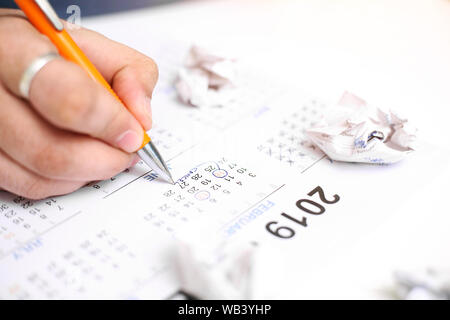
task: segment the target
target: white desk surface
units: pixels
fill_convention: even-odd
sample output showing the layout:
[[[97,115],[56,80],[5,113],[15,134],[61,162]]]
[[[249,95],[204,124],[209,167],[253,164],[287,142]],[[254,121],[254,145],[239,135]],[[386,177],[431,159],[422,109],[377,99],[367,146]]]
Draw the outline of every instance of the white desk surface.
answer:
[[[101,32],[114,39],[139,49],[139,43],[153,40],[147,36],[147,30],[158,30],[169,37],[229,50],[242,60],[276,77],[291,79],[301,87],[320,96],[335,99],[346,89],[374,104],[395,108],[408,117],[420,130],[420,139],[449,148],[450,70],[450,0],[384,0],[372,1],[350,0],[308,0],[300,1],[278,0],[241,0],[215,1],[211,0],[188,2],[97,18],[83,19],[83,25]],[[393,269],[438,265],[450,265],[450,254],[448,248],[450,241],[450,211],[448,207],[448,192],[450,188],[450,169],[448,163],[445,171],[410,200],[401,211],[393,213],[392,218],[345,253],[325,272],[311,276],[307,292],[300,287],[301,282],[293,281],[283,294],[285,298],[311,298],[324,296],[343,298],[349,297],[364,298],[380,297],[372,289],[387,282]],[[450,152],[446,152],[445,162],[449,163]],[[359,258],[359,263],[354,263],[356,254]],[[295,263],[291,269],[295,273]]]

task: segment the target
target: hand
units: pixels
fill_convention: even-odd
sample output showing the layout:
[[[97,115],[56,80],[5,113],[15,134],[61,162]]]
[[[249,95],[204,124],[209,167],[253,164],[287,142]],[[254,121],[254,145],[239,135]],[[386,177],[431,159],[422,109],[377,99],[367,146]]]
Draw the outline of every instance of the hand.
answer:
[[[0,188],[31,199],[38,199],[72,192],[89,182],[110,178],[136,163],[138,159],[134,152],[138,150],[143,140],[144,130],[149,130],[152,126],[150,100],[158,75],[157,67],[151,59],[125,46],[112,41],[95,32],[83,29],[68,31],[77,43],[108,81],[127,107],[121,104],[104,88],[95,82],[78,66],[63,59],[52,60],[38,72],[31,84],[29,102],[22,99],[19,92],[19,83],[23,73],[34,59],[44,54],[57,51],[54,45],[25,19],[20,11],[0,9]]]

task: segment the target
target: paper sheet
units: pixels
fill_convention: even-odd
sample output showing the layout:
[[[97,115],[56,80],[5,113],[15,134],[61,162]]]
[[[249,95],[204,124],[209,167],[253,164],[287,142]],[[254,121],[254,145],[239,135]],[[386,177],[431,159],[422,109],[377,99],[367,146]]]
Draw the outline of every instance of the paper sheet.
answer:
[[[140,49],[155,58],[159,65],[161,77],[153,99],[155,128],[149,133],[169,164],[177,184],[173,186],[161,181],[142,163],[110,180],[90,184],[74,194],[40,201],[32,201],[0,191],[0,298],[74,298],[111,298],[142,299],[171,297],[181,288],[181,282],[176,268],[177,246],[182,234],[207,221],[209,230],[217,239],[204,236],[204,241],[223,241],[235,244],[272,245],[285,254],[284,259],[265,258],[277,264],[275,270],[298,263],[296,274],[257,268],[251,294],[252,298],[281,298],[285,286],[299,282],[321,264],[336,248],[349,245],[390,215],[400,199],[410,195],[439,171],[439,165],[420,170],[440,156],[436,149],[425,151],[426,157],[414,157],[398,166],[386,168],[333,163],[305,137],[305,130],[315,123],[328,103],[284,84],[268,82],[250,69],[240,73],[239,98],[223,108],[198,109],[187,107],[179,102],[172,82],[188,46],[153,39],[152,43]],[[412,171],[416,172],[415,180],[405,185]],[[302,284],[296,288],[301,292]]]

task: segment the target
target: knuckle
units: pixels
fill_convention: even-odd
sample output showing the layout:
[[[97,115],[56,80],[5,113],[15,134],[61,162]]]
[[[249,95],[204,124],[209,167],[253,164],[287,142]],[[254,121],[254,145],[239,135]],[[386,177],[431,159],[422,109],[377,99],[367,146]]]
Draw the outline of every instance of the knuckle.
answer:
[[[151,83],[155,84],[159,76],[159,69],[157,63],[153,59],[142,54],[140,54],[139,58],[137,58],[135,63],[129,65],[134,71],[137,77],[145,83]]]
[[[154,60],[150,58],[147,58],[147,62],[148,68],[150,71],[150,73],[155,82],[159,77],[159,70],[158,66]]]
[[[156,74],[160,73],[159,72],[157,63],[151,58],[149,57],[145,58],[147,59],[147,63],[152,72],[154,72]]]

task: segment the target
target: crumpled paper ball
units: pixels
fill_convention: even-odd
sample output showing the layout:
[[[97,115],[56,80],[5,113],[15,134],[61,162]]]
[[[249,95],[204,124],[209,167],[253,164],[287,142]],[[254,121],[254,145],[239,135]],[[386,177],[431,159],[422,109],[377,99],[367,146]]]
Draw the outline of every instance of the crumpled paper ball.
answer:
[[[233,97],[233,90],[237,72],[236,61],[233,59],[225,57],[198,46],[192,46],[187,57],[183,67],[179,70],[177,79],[175,85],[180,100],[186,104],[199,107],[204,107],[225,106]]]
[[[387,112],[379,108],[369,105],[363,100],[351,94],[346,92],[337,105],[327,110],[322,120],[317,126],[306,131],[307,136],[330,158],[337,161],[383,164],[395,163],[403,159],[415,149],[414,145],[417,130],[411,126],[407,119],[401,117],[391,110]]]

